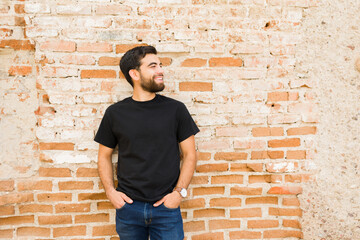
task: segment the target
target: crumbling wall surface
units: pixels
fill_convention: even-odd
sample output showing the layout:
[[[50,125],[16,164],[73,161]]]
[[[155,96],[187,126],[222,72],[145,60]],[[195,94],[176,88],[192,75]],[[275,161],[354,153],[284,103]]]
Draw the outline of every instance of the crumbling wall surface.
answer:
[[[359,12],[360,6],[360,1],[342,0],[324,0],[319,3],[319,7],[305,10],[304,20],[300,35],[304,35],[303,44],[299,45],[296,58],[298,62],[297,71],[317,81],[317,97],[320,108],[320,121],[318,126],[317,145],[317,154],[314,162],[317,168],[316,181],[307,183],[304,187],[304,192],[300,197],[302,203],[303,215],[302,220],[304,239],[322,239],[331,240],[360,239],[360,133],[360,67],[357,71],[355,65],[360,56],[360,16]]]

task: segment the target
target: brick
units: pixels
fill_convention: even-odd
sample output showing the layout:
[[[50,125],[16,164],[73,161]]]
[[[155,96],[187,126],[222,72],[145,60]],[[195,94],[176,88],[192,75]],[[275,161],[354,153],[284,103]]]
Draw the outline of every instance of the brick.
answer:
[[[38,221],[40,225],[45,225],[62,224],[72,224],[72,219],[71,215],[55,215],[53,216],[38,216]]]
[[[237,149],[262,149],[266,147],[266,141],[262,140],[236,140],[238,141],[234,141],[234,148]]]
[[[241,206],[241,202],[242,202],[240,198],[226,198],[222,197],[224,198],[214,198],[210,199],[210,206],[213,207],[237,207]]]
[[[207,208],[207,209],[194,210],[193,214],[194,218],[214,217],[225,217],[225,210],[223,209],[211,209]]]
[[[65,56],[64,56],[60,59],[60,63],[66,64],[83,65],[95,65],[96,62],[94,57],[86,55],[67,55]]]
[[[71,177],[71,172],[69,168],[48,168],[40,167],[39,170],[39,176],[42,177]]]
[[[265,159],[279,159],[284,158],[284,152],[282,151],[252,151],[251,154],[251,158],[252,160]]]
[[[275,163],[267,163],[266,166],[266,171],[269,172],[276,173],[291,172],[295,172],[298,168],[298,163],[296,162],[277,162]]]
[[[184,230],[184,232],[193,232],[204,231],[205,229],[205,222],[203,221],[193,221],[189,222],[184,222],[183,226]]]
[[[221,149],[228,149],[230,148],[230,144],[228,140],[220,140],[214,139],[204,142],[200,142],[198,145],[198,149],[201,151],[220,150]],[[212,123],[209,122],[207,125],[211,125]],[[199,125],[201,125],[200,123]]]
[[[182,91],[202,91],[200,92],[207,91],[212,91],[213,88],[212,83],[204,82],[180,82],[179,85],[179,90]]]
[[[78,69],[74,68],[66,67],[59,67],[46,66],[42,67],[42,75],[45,77],[51,78],[60,77],[66,78],[67,77],[73,77],[78,76]]]
[[[78,195],[78,199],[79,201],[88,200],[106,200],[107,198],[106,194],[104,193],[106,192],[101,192],[103,193],[81,193]]]
[[[243,64],[242,60],[240,58],[224,57],[222,58],[210,58],[209,61],[209,66],[212,67],[241,67]]]
[[[248,135],[248,131],[246,128],[232,127],[220,127],[216,128],[216,136],[222,137],[220,136],[231,137],[245,137]]]
[[[67,236],[85,236],[86,234],[86,226],[74,226],[72,227],[67,227],[53,228],[53,236],[56,238]]]
[[[95,70],[82,70],[81,73],[81,77],[82,79],[91,78],[116,78],[116,72],[117,71],[113,70],[97,69]]]
[[[210,160],[211,158],[211,153],[205,152],[198,152],[197,150],[196,154],[197,160],[202,161]]]
[[[114,207],[111,203],[112,202],[108,201],[106,202],[98,202],[97,205],[97,210],[103,210],[112,209],[113,211]]]
[[[306,151],[304,150],[295,150],[293,151],[287,151],[286,154],[286,159],[306,159]]]
[[[83,6],[79,4],[74,5],[68,4],[70,5],[58,5],[56,8],[56,13],[60,14],[69,15],[90,15],[92,10],[90,5],[83,5]]]
[[[279,225],[279,221],[277,220],[249,220],[247,223],[247,227],[250,228],[271,228],[278,227]]]
[[[267,230],[269,231],[264,231],[264,238],[288,238],[293,237],[298,238],[302,238],[302,236],[303,236],[301,231],[283,230]]]
[[[257,188],[241,187],[232,187],[230,190],[230,195],[261,195],[262,193],[262,188]]]
[[[4,180],[0,181],[0,191],[13,191],[14,189],[14,180]]]
[[[263,170],[263,164],[261,163],[253,163],[255,164],[247,163],[232,163],[230,166],[230,171],[233,172],[262,172]]]
[[[33,215],[31,216],[22,216],[8,217],[0,218],[0,226],[3,225],[18,225],[28,223],[34,223],[34,217]]]
[[[222,164],[209,164],[197,165],[196,170],[196,172],[202,173],[207,172],[217,172],[228,171],[228,164],[224,163]]]
[[[73,151],[74,149],[74,143],[66,142],[57,143],[59,142],[52,142],[48,143],[40,142],[39,144],[40,150],[69,150]]]
[[[91,181],[69,181],[67,182],[60,182],[58,183],[59,189],[60,191],[65,190],[89,190],[93,189],[94,185],[95,184]]]
[[[48,113],[53,115],[57,112],[56,111],[53,107],[39,106],[37,110],[33,112],[36,114],[34,115],[38,115],[42,116]]]
[[[74,52],[76,48],[76,43],[74,42],[62,40],[51,40],[47,41],[46,41],[40,44],[40,50],[42,51],[46,51],[63,52]]]
[[[316,132],[316,127],[314,126],[310,127],[303,127],[295,128],[291,128],[287,130],[287,134],[288,136],[295,135],[304,135],[315,134]]]
[[[210,230],[225,229],[236,228],[240,228],[240,224],[241,225],[239,220],[230,220],[221,219],[217,220],[210,220],[209,223],[209,228]]]
[[[298,206],[298,207],[300,206],[300,202],[298,198],[284,198],[282,202],[283,206]]]
[[[97,168],[86,168],[80,167],[82,168],[78,168],[76,172],[76,177],[99,177]]]
[[[298,138],[288,138],[290,139],[273,140],[269,140],[268,143],[268,147],[274,148],[287,147],[296,147],[300,146],[300,139]]]
[[[101,15],[99,14],[110,15],[116,15],[127,16],[131,14],[132,12],[132,7],[124,5],[114,4],[110,5],[98,5],[95,10],[96,14]]]
[[[103,56],[105,57],[100,57],[98,63],[99,66],[119,66],[120,60],[120,58],[114,57],[109,57]]]
[[[195,58],[188,58],[190,59],[186,59],[181,63],[181,67],[202,67],[206,65],[207,63],[207,59]]]
[[[262,217],[262,212],[261,208],[244,208],[246,209],[242,209],[230,210],[230,217],[233,218],[245,218],[258,217]]]
[[[120,45],[116,45],[116,51],[117,55],[119,53],[124,53],[133,48],[140,46],[147,46],[147,44],[118,44]]]
[[[30,204],[26,205],[23,205],[19,206],[19,210],[21,214],[28,213],[53,213],[53,207],[52,205],[36,204]]]
[[[273,102],[284,101],[288,101],[289,99],[289,93],[287,92],[269,92],[267,98],[268,102]]]
[[[205,206],[205,199],[201,198],[196,198],[198,199],[193,199],[185,200],[181,202],[181,209],[185,209],[200,208],[204,208]]]
[[[246,160],[247,158],[247,153],[243,152],[217,152],[216,154],[215,152],[214,160],[226,160],[230,161],[241,160]]]
[[[279,127],[257,127],[252,129],[252,135],[255,137],[274,136],[283,136],[284,134],[283,128]]]
[[[247,205],[250,204],[278,204],[278,198],[276,197],[254,197],[252,198],[247,198],[245,201],[245,202]]]
[[[261,239],[261,232],[247,231],[234,231],[236,232],[231,232],[229,233],[230,237],[231,240],[236,239]]]
[[[116,230],[116,229],[115,225],[107,225],[103,226],[97,226],[93,227],[93,232],[92,236],[106,236],[117,235]]]
[[[301,217],[302,215],[302,210],[298,208],[293,209],[281,208],[269,208],[269,215],[276,216],[297,216]]]
[[[22,237],[20,236],[27,237],[31,236],[42,237],[50,237],[50,233],[51,229],[50,228],[34,227],[20,227],[16,229],[17,233],[17,236]]]
[[[99,214],[81,215],[76,215],[75,218],[75,223],[81,223],[98,222],[108,222],[110,221],[109,214],[107,213],[101,213]]]
[[[39,181],[30,181],[18,182],[17,187],[18,191],[27,191],[32,190],[30,191],[36,190],[51,191],[52,189],[52,181],[46,180],[41,180]]]
[[[72,194],[70,193],[42,193],[37,195],[37,198],[39,202],[46,202],[63,201],[71,201],[72,199]]]
[[[172,59],[168,57],[160,57],[159,60],[160,58],[160,62],[161,62],[163,67],[171,65],[172,61]]]
[[[31,74],[32,72],[32,66],[11,66],[9,70],[8,71],[9,76],[27,76]]]
[[[0,231],[0,238],[3,238],[14,239],[13,236],[13,234],[14,230],[12,229],[3,229],[1,230]]]
[[[191,185],[204,184],[208,184],[209,182],[209,177],[207,176],[193,176],[191,180],[191,184],[190,182]]]
[[[298,183],[307,182],[311,180],[312,180],[312,176],[309,174],[299,174],[295,175],[285,175],[285,182],[289,182]]]
[[[228,184],[235,183],[242,184],[243,182],[243,176],[241,175],[222,175],[220,176],[212,176],[211,179],[211,183],[214,184]]]
[[[16,203],[17,204],[21,203],[30,202],[34,201],[34,194],[32,193],[11,193],[13,194],[8,194],[0,196],[0,206],[3,205]]]
[[[223,240],[224,238],[224,234],[221,232],[218,232],[214,233],[206,233],[198,235],[193,235],[191,239],[194,240]]]
[[[108,43],[78,43],[77,46],[77,51],[80,52],[112,52],[112,45]]]
[[[301,194],[302,192],[302,187],[296,186],[279,186],[277,187],[271,187],[268,192],[268,194],[272,194],[289,195],[294,195]]]
[[[55,205],[55,212],[57,213],[61,213],[78,212],[89,212],[90,210],[90,204],[88,203],[84,203],[86,204],[59,204]]]
[[[10,215],[14,215],[15,214],[15,210],[14,206],[0,206],[0,216]]]
[[[193,190],[193,194],[194,196],[205,195],[211,195],[220,194],[224,194],[224,187],[202,187],[198,188],[194,188]]]
[[[282,181],[282,176],[280,175],[251,175],[250,177],[249,175],[249,180],[248,180],[250,184],[257,183],[281,183]]]

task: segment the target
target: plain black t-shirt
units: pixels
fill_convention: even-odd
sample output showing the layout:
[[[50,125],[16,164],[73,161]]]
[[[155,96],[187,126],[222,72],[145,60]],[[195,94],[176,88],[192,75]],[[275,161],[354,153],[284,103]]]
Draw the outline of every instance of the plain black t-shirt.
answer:
[[[176,184],[180,173],[180,152],[178,143],[199,132],[199,130],[184,104],[176,100],[160,95],[156,95],[155,98],[149,101],[141,102],[136,101],[129,97],[110,106],[105,113],[95,137],[95,141],[110,148],[115,148],[118,144],[118,167],[117,171],[118,183],[117,190],[123,192],[134,200],[149,202],[155,202],[159,200],[164,196],[172,191]]]

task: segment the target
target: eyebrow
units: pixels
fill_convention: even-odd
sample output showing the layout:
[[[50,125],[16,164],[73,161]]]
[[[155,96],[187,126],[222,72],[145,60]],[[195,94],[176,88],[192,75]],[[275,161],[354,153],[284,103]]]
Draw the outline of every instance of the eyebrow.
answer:
[[[159,63],[155,62],[150,62],[152,63],[148,64],[148,66],[155,65],[153,64],[157,65]],[[162,65],[161,61],[159,64],[160,65]]]

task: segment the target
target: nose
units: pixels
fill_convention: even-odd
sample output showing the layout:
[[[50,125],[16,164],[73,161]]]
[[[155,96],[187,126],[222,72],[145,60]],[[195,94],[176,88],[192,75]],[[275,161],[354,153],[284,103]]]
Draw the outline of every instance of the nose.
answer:
[[[157,74],[163,74],[164,72],[164,68],[163,70],[162,66],[159,65],[157,69]]]

